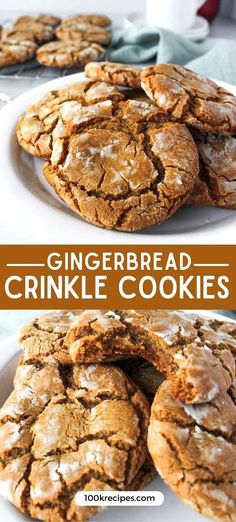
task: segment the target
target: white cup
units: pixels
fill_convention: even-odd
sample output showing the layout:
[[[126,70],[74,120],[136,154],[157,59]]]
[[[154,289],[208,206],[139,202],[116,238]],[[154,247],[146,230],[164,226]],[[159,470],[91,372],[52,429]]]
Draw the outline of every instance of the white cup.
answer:
[[[189,29],[193,26],[196,14],[199,8],[204,4],[206,0],[146,0],[147,20],[148,24],[152,26],[156,26],[171,30],[180,33],[185,30]]]

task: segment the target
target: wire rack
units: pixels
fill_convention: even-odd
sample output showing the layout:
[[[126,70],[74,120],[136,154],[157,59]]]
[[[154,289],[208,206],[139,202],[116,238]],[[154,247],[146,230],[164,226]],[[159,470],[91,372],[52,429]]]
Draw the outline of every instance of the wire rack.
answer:
[[[82,68],[58,69],[47,67],[42,66],[38,63],[36,59],[31,60],[17,65],[8,66],[4,67],[0,67],[0,79],[6,79],[6,78],[18,80],[45,80],[45,81],[56,78],[79,72],[83,70]],[[0,21],[3,27],[10,27],[12,24],[12,19],[8,18]]]
[[[83,69],[79,68],[61,69],[56,69],[48,67],[47,68],[42,66],[35,60],[30,60],[30,61],[17,65],[4,67],[0,68],[0,79],[2,78],[7,79],[5,78],[20,80],[27,80],[25,79],[34,80],[45,79],[45,81],[55,78],[61,77],[70,74],[81,71]]]

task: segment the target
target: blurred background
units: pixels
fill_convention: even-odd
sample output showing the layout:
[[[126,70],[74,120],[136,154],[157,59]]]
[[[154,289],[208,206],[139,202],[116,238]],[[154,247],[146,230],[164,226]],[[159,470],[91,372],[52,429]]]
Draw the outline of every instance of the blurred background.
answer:
[[[99,13],[109,15],[113,23],[112,29],[114,37],[116,29],[122,29],[130,23],[135,25],[146,22],[147,5],[151,6],[151,14],[148,21],[154,26],[158,25],[158,15],[152,17],[152,10],[155,14],[158,5],[159,13],[167,4],[174,20],[176,15],[171,8],[171,3],[175,6],[185,1],[188,8],[189,3],[184,0],[165,0],[164,5],[161,0],[100,0],[99,4],[96,0],[72,0],[68,2],[61,0],[13,0],[6,1],[0,0],[0,24],[4,27],[9,27],[18,15],[45,12],[54,14],[64,17],[71,14],[80,13]],[[191,30],[180,34],[194,41],[203,41],[207,36],[236,40],[236,0],[207,0],[198,12],[200,16],[196,16]],[[31,61],[19,66],[0,68],[0,108],[21,93],[48,80],[74,71],[65,70],[61,71],[50,68],[41,67],[35,62]],[[202,0],[189,0],[198,6]]]
[[[29,11],[40,11],[43,9],[66,12],[73,12],[80,11],[89,12],[93,11],[95,12],[105,10],[108,12],[112,12],[123,13],[129,11],[141,11],[145,9],[145,0],[100,0],[100,3],[96,0],[80,0],[79,2],[76,0],[70,0],[70,2],[66,2],[65,0],[21,0],[9,0],[5,2],[1,0],[0,5],[0,9],[5,11],[14,10],[21,10],[29,13]],[[225,16],[236,15],[236,0],[221,0],[221,14]]]

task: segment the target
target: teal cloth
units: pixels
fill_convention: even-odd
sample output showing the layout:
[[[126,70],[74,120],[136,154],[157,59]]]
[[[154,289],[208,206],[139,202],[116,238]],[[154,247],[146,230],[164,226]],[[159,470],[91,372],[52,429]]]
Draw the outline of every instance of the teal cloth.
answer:
[[[173,63],[186,66],[199,73],[213,78],[231,83],[236,84],[236,42],[224,39],[208,38],[200,42],[194,42],[182,36],[166,30],[145,26],[135,26],[133,25],[121,31],[116,31],[113,37],[112,44],[108,53],[108,60],[116,62],[143,64],[150,61],[158,63]]]

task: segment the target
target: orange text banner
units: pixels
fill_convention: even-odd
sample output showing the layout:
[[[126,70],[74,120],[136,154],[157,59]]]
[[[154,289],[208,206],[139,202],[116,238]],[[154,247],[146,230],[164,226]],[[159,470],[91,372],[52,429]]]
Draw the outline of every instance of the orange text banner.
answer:
[[[143,246],[89,245],[0,245],[1,268],[0,277],[0,309],[28,309],[115,308],[175,308],[196,309],[200,308],[211,309],[235,309],[236,297],[236,281],[235,270],[236,246],[205,245],[151,246]]]

